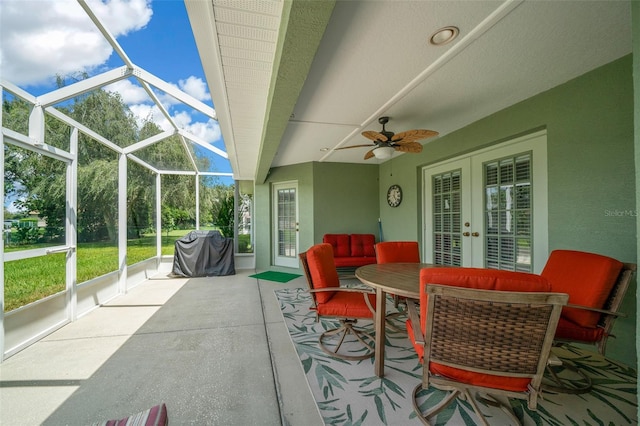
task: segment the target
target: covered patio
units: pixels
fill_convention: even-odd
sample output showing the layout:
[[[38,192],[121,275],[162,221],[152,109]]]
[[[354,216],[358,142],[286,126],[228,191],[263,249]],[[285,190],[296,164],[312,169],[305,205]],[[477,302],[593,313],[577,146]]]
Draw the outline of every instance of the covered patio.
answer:
[[[307,285],[303,276],[282,284],[253,278],[247,271],[228,277],[191,278],[170,278],[164,270],[131,290],[6,360],[0,370],[0,425],[85,425],[109,419],[120,419],[161,403],[166,404],[170,424],[280,425],[303,426],[334,424],[327,416],[326,408],[303,373],[309,358],[302,362],[290,336],[274,291],[295,293]],[[612,387],[610,381],[595,377],[594,398],[546,393],[540,409],[547,417],[562,424],[570,419],[580,419],[580,414],[606,422],[614,418],[622,424],[635,424],[637,420],[635,405],[635,377],[625,384]],[[344,368],[363,370],[381,391],[398,379],[397,367],[392,355],[386,380],[375,379],[372,363],[353,362]],[[412,405],[404,403],[396,407],[385,404],[386,418],[403,418],[401,424],[421,424],[412,414]],[[361,397],[360,392],[345,387],[333,409],[336,421],[341,424],[339,407]],[[379,424],[378,414],[369,412],[365,424]],[[392,348],[401,339],[409,339],[404,333],[393,338]],[[492,424],[509,424],[497,414]],[[456,417],[442,424],[458,425]],[[401,374],[420,374],[410,369]],[[411,387],[420,380],[416,377],[410,381]],[[620,399],[607,399],[616,393]],[[399,424],[395,419],[385,424]],[[323,363],[321,357],[312,363]],[[317,336],[308,336],[314,343]],[[455,410],[465,410],[463,404]]]
[[[82,425],[109,419],[122,418],[163,402],[167,404],[170,424],[281,425],[316,425],[323,424],[303,374],[302,368],[288,334],[273,289],[305,286],[302,277],[285,284],[251,278],[247,271],[226,277],[169,279],[165,271],[139,285],[128,293],[115,299],[6,360],[0,370],[0,425]]]
[[[306,288],[303,276],[283,284],[251,278],[250,273],[267,270],[299,273],[298,254],[331,232],[370,233],[388,240],[419,240],[423,262],[432,262],[433,231],[425,227],[434,218],[428,203],[432,168],[454,161],[472,162],[461,156],[532,138],[543,148],[543,155],[528,146],[508,154],[515,158],[523,152],[534,152],[536,181],[531,183],[542,196],[527,232],[543,232],[524,242],[524,251],[536,242],[522,264],[506,266],[538,273],[552,248],[569,248],[606,254],[625,262],[637,262],[638,151],[638,41],[630,51],[626,40],[598,63],[588,63],[533,89],[515,94],[527,74],[507,66],[501,67],[515,80],[503,91],[515,96],[477,108],[502,81],[490,71],[478,73],[473,70],[475,47],[498,30],[510,34],[508,17],[528,22],[524,10],[541,17],[557,6],[551,2],[510,1],[481,4],[470,16],[465,36],[447,52],[411,62],[414,69],[383,67],[387,77],[399,78],[396,85],[377,83],[348,98],[356,104],[340,103],[350,79],[332,55],[347,59],[356,71],[363,65],[333,46],[344,33],[354,51],[369,21],[359,18],[360,31],[347,32],[352,17],[386,19],[385,13],[368,2],[237,2],[185,1],[217,110],[194,99],[134,64],[83,0],[77,1],[122,59],[124,66],[38,97],[5,80],[1,93],[30,104],[24,132],[2,126],[5,153],[34,152],[62,165],[58,178],[69,183],[62,216],[65,240],[29,251],[1,251],[3,266],[0,277],[5,279],[5,264],[54,254],[65,277],[61,289],[31,304],[0,313],[0,424],[82,424],[125,417],[159,403],[166,403],[171,424],[310,425],[331,423],[320,412],[331,405],[314,397],[299,353],[274,290]],[[161,180],[169,175],[188,176],[198,229],[200,225],[200,183],[213,175],[235,178],[236,200],[244,189],[254,199],[247,220],[251,230],[251,253],[235,252],[236,276],[170,279],[170,257],[162,253],[162,191],[171,188]],[[154,101],[161,91],[209,118],[219,120],[226,142],[227,153],[174,125],[172,129],[120,146],[57,110],[67,101],[121,80],[137,81]],[[118,211],[113,268],[105,274],[78,281],[78,147],[87,140],[113,153],[119,182],[112,195]],[[630,398],[620,410],[611,400],[602,400],[604,411],[593,410],[593,418],[607,423],[611,409],[628,424],[638,424],[635,372],[637,365],[637,297],[635,280],[623,306],[629,316],[619,321],[607,368],[630,375],[620,391]],[[342,150],[361,141],[361,131],[373,128],[380,114],[395,115],[394,130],[436,126],[443,136],[425,145],[425,153],[395,154],[384,160],[364,161],[362,150]],[[128,251],[127,174],[142,168],[155,201],[149,217],[155,241],[145,259],[134,264]],[[184,150],[189,170],[158,166],[151,148],[172,137]],[[473,100],[465,89],[451,105],[443,101],[457,84],[445,66],[464,58],[464,71],[477,95]],[[199,168],[201,151],[230,159],[235,173],[222,174]],[[640,8],[636,2],[617,2],[610,22],[625,22],[623,37],[632,31],[625,12],[633,10],[633,23],[640,21]],[[296,214],[278,222],[278,195],[291,193]],[[268,52],[267,60],[232,57],[228,52],[255,52],[246,42],[257,43]],[[49,119],[69,129],[61,148],[48,132]],[[404,202],[386,205],[389,186],[403,187]],[[440,22],[464,10],[464,2],[456,2],[460,8],[439,15],[420,10]],[[576,398],[571,408],[589,413],[593,400]],[[432,91],[417,99],[408,95],[425,80]],[[596,2],[586,15],[597,21],[599,8],[607,10],[607,2]],[[364,56],[372,60],[384,57],[371,42]],[[385,53],[402,55],[393,43],[385,39]],[[417,2],[404,2],[411,6],[401,11],[408,20]],[[231,39],[242,48],[217,50]],[[497,37],[492,50],[500,54],[503,38]],[[578,3],[565,2],[567,18]],[[484,253],[475,252],[472,261],[485,262]],[[518,258],[499,252],[500,261]],[[252,9],[265,4],[277,12]],[[509,234],[505,242],[526,240]],[[563,405],[551,395],[548,402],[559,407]],[[252,32],[236,37],[237,27]],[[478,84],[473,78],[481,74],[487,81]],[[576,18],[576,28],[589,27]],[[544,61],[560,60],[544,53]],[[599,50],[608,52],[605,38]],[[513,51],[530,51],[514,44]],[[446,2],[432,2],[445,10]],[[372,413],[370,424],[380,424]],[[537,65],[535,54],[526,59]]]

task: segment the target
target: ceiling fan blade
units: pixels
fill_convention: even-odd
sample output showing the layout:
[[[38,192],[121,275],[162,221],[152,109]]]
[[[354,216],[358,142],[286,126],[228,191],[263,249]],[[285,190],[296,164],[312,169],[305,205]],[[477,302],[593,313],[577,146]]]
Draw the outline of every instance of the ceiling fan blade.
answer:
[[[375,145],[369,144],[362,144],[360,145],[356,145],[343,147],[335,148],[335,150],[340,150],[354,148],[367,147],[371,147]]]
[[[423,139],[436,136],[440,133],[431,130],[417,129],[403,132],[396,134],[391,138],[392,142],[401,143],[403,144],[408,142],[412,142]]]
[[[375,148],[371,150],[366,153],[364,157],[365,160],[370,159],[370,158],[374,157],[374,153],[373,152]]]
[[[376,141],[388,141],[388,138],[383,134],[379,132],[373,131],[365,131],[361,134],[365,137],[375,142]]]
[[[407,142],[409,143],[398,144],[400,145],[395,145],[394,148],[396,151],[414,153],[418,153],[422,152],[423,148],[423,147],[420,143],[416,142]]]

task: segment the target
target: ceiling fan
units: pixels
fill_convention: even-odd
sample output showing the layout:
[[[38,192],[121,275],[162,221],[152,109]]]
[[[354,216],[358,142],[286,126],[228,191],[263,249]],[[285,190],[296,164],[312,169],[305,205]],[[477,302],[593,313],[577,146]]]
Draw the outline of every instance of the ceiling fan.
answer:
[[[374,157],[381,159],[386,159],[390,158],[394,151],[414,153],[420,153],[424,147],[416,141],[439,135],[436,131],[420,129],[401,132],[397,134],[386,130],[385,125],[389,122],[389,117],[379,117],[378,121],[382,126],[382,132],[372,131],[364,131],[361,135],[373,141],[373,144],[365,144],[349,146],[335,149],[337,150],[364,147],[374,147],[364,155],[365,160]]]

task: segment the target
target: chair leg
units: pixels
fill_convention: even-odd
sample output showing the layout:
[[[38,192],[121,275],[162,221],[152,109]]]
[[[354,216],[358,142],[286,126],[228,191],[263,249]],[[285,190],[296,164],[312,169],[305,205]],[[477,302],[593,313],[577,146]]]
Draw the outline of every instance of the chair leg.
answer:
[[[417,401],[417,395],[423,388],[421,383],[413,389],[413,406],[418,418],[426,425],[431,425],[428,419],[436,415],[450,404],[455,399],[459,397],[464,400],[468,401],[479,420],[480,424],[484,426],[490,426],[484,415],[480,410],[475,399],[467,389],[462,390],[454,387],[437,386],[438,389],[450,392],[444,399],[424,413],[421,410]],[[512,409],[491,395],[482,396],[478,394],[476,396],[477,400],[482,402],[487,405],[498,407],[506,414],[507,414],[514,425],[522,426],[521,422],[515,415]]]
[[[413,391],[413,404],[414,410],[417,416],[422,422],[425,425],[430,426],[429,418],[436,415],[450,404],[453,400],[457,398],[460,393],[460,391],[456,389],[450,389],[451,392],[441,401],[433,407],[428,410],[427,412],[423,413],[418,404],[417,399],[417,395],[423,388],[421,383],[415,387]]]
[[[548,375],[546,376],[552,383],[547,382],[543,383],[543,390],[551,392],[571,394],[582,394],[590,392],[593,386],[591,380],[586,374],[576,367],[563,360],[561,366],[554,366],[548,365],[546,369]],[[569,378],[565,377],[560,377],[561,374],[567,372],[567,371],[573,375]]]
[[[515,425],[521,426],[522,424],[513,411],[510,406],[505,405],[505,404],[497,399],[493,396],[488,394],[484,396],[476,393],[476,399],[488,405],[495,407],[499,407],[502,411],[508,415]],[[476,405],[473,403],[472,401],[472,405]],[[478,413],[478,411],[475,412]]]
[[[374,347],[368,342],[374,342],[375,338],[368,333],[354,329],[353,325],[358,322],[355,320],[350,320],[340,320],[341,327],[326,331],[319,336],[319,346],[324,352],[332,356],[347,360],[362,360],[370,358],[375,354]],[[351,355],[339,353],[338,352],[345,340],[345,339],[349,334],[353,335],[365,348],[365,353],[361,355]],[[339,341],[335,344],[334,349],[329,348],[325,343],[326,337],[335,335],[339,335]]]

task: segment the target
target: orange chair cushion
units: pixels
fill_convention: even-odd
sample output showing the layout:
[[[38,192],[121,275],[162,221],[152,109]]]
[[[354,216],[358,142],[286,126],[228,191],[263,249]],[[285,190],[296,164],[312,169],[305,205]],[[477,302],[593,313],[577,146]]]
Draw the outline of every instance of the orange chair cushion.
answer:
[[[419,247],[417,242],[413,241],[391,241],[387,242],[380,242],[375,247],[376,255],[378,264],[391,263],[420,263]]]
[[[606,301],[624,264],[615,259],[597,254],[568,250],[553,250],[541,274],[550,281],[553,292],[570,294],[568,303],[601,309]],[[595,328],[600,318],[600,314],[596,312],[589,312],[578,309],[564,307],[561,316],[582,327]]]
[[[543,292],[551,291],[551,286],[547,279],[539,275],[529,273],[477,268],[444,267],[440,268],[423,268],[420,273],[420,287],[421,324],[423,332],[426,328],[427,293],[423,290],[426,284],[437,284],[468,288],[504,291]]]
[[[317,313],[322,316],[332,316],[346,318],[362,318],[369,319],[373,318],[373,314],[366,304],[363,293],[336,291],[329,301],[325,303],[317,305]],[[375,294],[368,294],[369,299],[372,307],[375,307]]]
[[[331,244],[327,243],[321,243],[313,246],[307,250],[306,254],[309,271],[314,288],[324,288],[339,287],[340,283],[333,256],[333,250]],[[318,304],[325,303],[329,301],[335,293],[328,291],[315,293],[315,297]]]
[[[335,257],[347,257],[351,255],[350,251],[351,249],[350,242],[350,238],[349,234],[325,234],[323,237],[323,243],[329,243],[333,248],[333,252]]]
[[[420,311],[422,335],[426,329],[426,322],[428,297],[424,290],[427,283],[488,290],[535,292],[545,292],[550,291],[550,284],[544,277],[528,273],[477,268],[423,268],[420,273]],[[491,388],[504,389],[515,391],[526,391],[530,378],[516,378],[468,371],[431,362],[429,368],[431,372],[463,383]],[[424,356],[424,347],[412,342],[421,362]],[[407,324],[407,330],[411,339],[413,340],[413,326],[408,319]]]
[[[595,343],[601,341],[604,336],[604,330],[600,327],[583,327],[574,323],[571,320],[560,317],[556,331],[555,338],[559,340],[576,341],[587,343]]]
[[[350,256],[355,257],[371,257],[375,258],[375,236],[372,234],[351,234],[350,239],[351,249]]]

